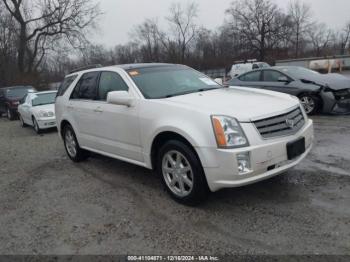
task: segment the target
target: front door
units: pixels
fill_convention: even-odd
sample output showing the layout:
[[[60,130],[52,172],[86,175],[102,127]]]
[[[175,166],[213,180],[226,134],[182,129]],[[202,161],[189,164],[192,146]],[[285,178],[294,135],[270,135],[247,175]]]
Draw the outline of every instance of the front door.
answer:
[[[264,89],[285,93],[293,95],[297,95],[299,91],[297,87],[294,85],[294,81],[287,76],[275,70],[263,70],[263,83]],[[282,78],[287,79],[290,81],[288,82],[281,82],[280,79]]]
[[[110,71],[103,71],[100,76],[96,101],[94,105],[95,122],[93,132],[97,142],[97,149],[99,150],[119,157],[131,159],[136,161],[143,162],[144,160],[141,147],[140,132],[138,113],[139,105],[136,98],[135,103],[129,107],[121,105],[108,104],[106,101],[108,93],[112,91],[126,91],[133,95],[125,81],[119,73]]]

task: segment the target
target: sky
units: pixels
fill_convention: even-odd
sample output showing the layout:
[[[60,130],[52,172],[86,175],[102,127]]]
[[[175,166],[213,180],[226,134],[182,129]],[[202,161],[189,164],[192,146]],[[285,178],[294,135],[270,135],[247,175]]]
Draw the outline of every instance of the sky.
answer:
[[[141,24],[147,18],[159,18],[159,23],[161,27],[167,27],[163,18],[169,14],[169,7],[173,2],[188,3],[188,0],[100,0],[100,7],[103,14],[99,21],[99,27],[93,41],[111,47],[120,44],[126,44],[130,39],[130,33],[136,25]],[[315,20],[326,24],[333,29],[341,29],[346,23],[350,21],[350,0],[302,0],[306,3],[310,5]],[[197,23],[209,29],[214,29],[220,26],[224,23],[225,15],[225,10],[229,7],[232,0],[191,0],[198,3],[199,11]],[[283,9],[287,8],[289,0],[272,0]]]

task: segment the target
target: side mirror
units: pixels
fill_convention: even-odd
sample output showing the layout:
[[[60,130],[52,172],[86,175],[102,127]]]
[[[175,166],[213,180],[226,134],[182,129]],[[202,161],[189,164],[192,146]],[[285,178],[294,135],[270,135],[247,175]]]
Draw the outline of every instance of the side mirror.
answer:
[[[109,92],[107,96],[107,103],[117,105],[123,105],[129,107],[133,105],[133,97],[126,91],[112,91],[114,92]]]
[[[282,76],[278,78],[278,82],[280,82],[289,83],[290,81],[286,76]]]

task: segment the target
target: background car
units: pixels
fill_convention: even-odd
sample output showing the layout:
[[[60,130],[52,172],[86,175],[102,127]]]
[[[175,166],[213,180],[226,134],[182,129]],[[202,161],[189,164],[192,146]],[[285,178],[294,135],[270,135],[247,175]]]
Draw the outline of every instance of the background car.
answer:
[[[28,92],[29,91],[35,91],[35,89],[31,86],[12,86],[14,87],[9,87],[1,88],[0,91],[0,116],[4,113],[6,113],[8,119],[10,120],[14,120],[17,116],[17,109],[20,102],[23,98]]]
[[[229,81],[228,84],[231,86],[240,86],[265,89],[290,94],[298,97],[303,105],[307,114],[314,114],[318,112],[329,113],[350,113],[350,79],[339,74],[321,74],[315,71],[301,67],[287,66],[283,67],[273,67],[251,71]]]
[[[249,63],[244,63],[236,64],[232,65],[231,69],[229,73],[230,77],[233,78],[238,76],[242,74],[250,71],[256,69],[262,68],[266,68],[270,67],[270,65],[264,62],[250,62],[252,63],[247,62]]]
[[[21,123],[22,127],[28,126],[33,126],[35,131],[39,133],[44,129],[56,127],[55,108],[55,104],[54,106],[57,91],[45,91],[47,92],[28,93],[26,97],[23,99],[23,103],[19,105],[18,110],[19,116]]]

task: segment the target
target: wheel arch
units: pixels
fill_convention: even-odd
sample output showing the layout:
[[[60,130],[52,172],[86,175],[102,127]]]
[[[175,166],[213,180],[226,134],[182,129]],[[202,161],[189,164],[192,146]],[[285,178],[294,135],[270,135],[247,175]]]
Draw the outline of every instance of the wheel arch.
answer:
[[[150,159],[151,169],[155,169],[156,165],[157,155],[159,151],[160,148],[168,141],[174,140],[182,142],[191,148],[200,162],[202,164],[199,156],[192,141],[186,137],[186,136],[175,131],[165,131],[165,130],[160,132],[156,135],[152,141],[150,151]]]
[[[313,96],[318,98],[319,100],[320,106],[319,104],[319,109],[322,109],[323,107],[323,103],[324,103],[321,95],[320,92],[316,91],[306,90],[301,90],[300,93],[298,93],[297,97],[299,98],[304,95],[308,95]]]

